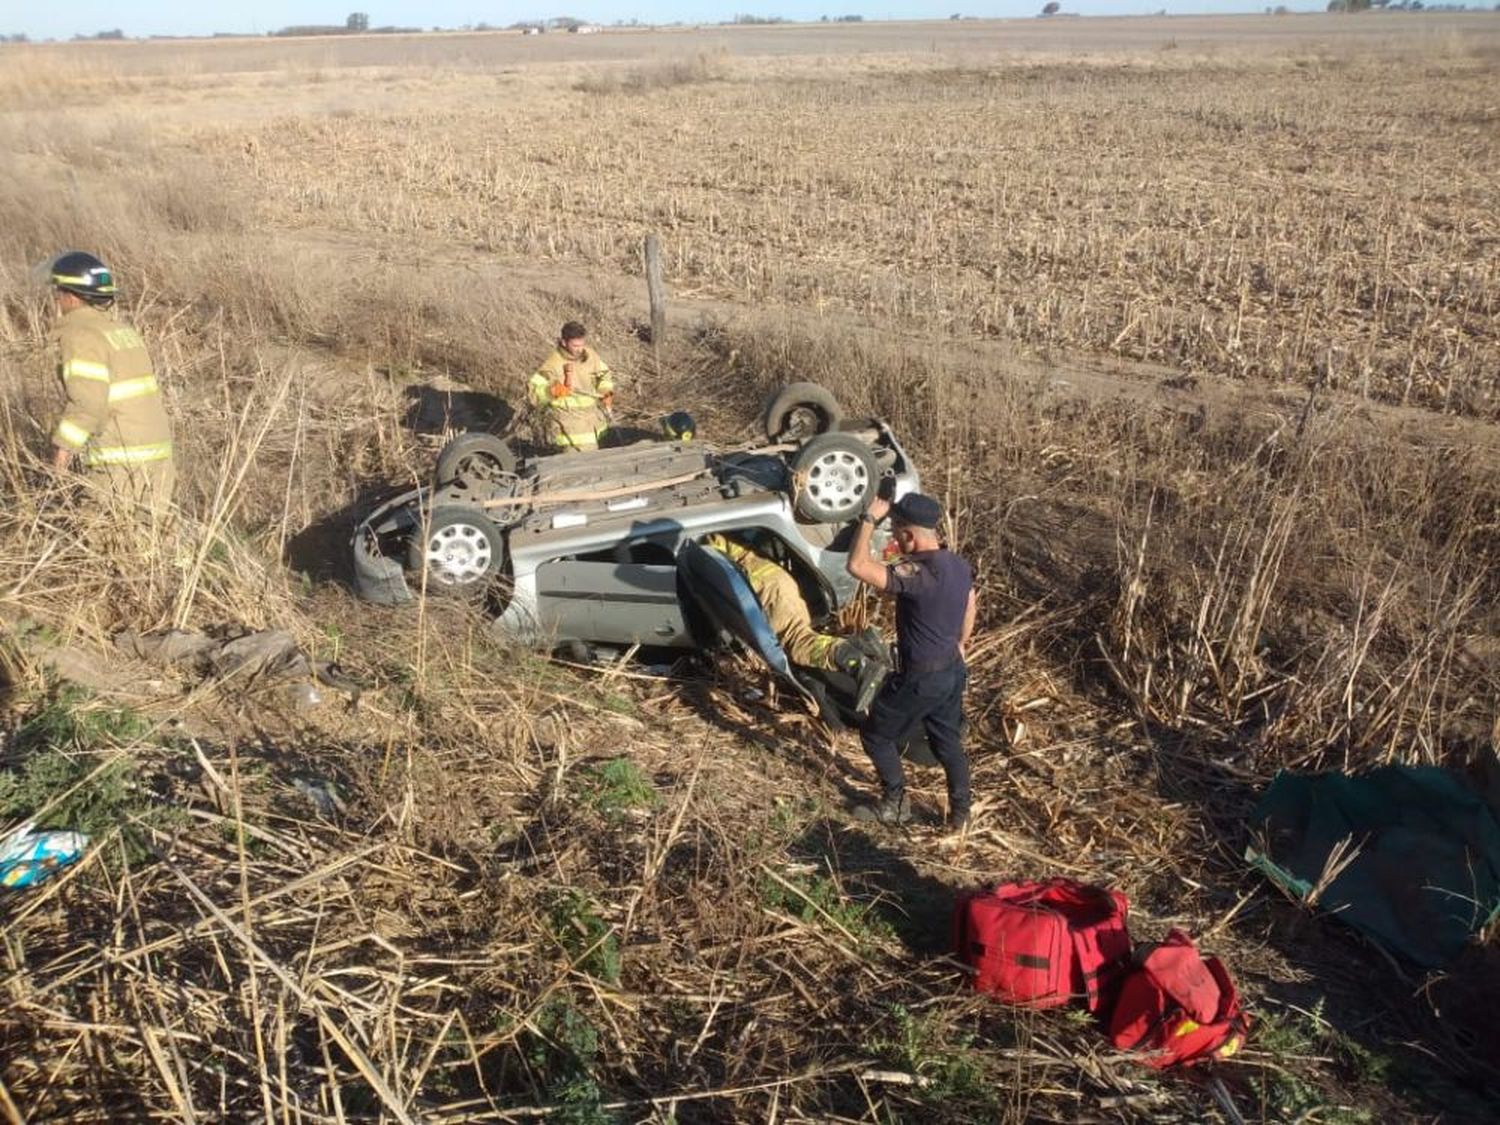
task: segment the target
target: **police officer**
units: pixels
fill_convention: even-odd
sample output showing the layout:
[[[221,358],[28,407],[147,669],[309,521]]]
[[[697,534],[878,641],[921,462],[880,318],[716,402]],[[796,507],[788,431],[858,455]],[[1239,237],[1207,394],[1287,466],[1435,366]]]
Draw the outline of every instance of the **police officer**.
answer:
[[[66,470],[76,458],[81,459],[92,477],[116,499],[145,505],[149,510],[163,510],[170,501],[175,478],[171,427],[145,344],[136,330],[111,314],[117,291],[112,273],[102,261],[88,253],[73,251],[57,257],[49,270],[58,320],[56,332],[67,404],[53,434],[55,469]]]
[[[950,830],[959,831],[967,824],[971,805],[969,764],[961,744],[962,696],[968,675],[963,656],[974,626],[977,605],[969,563],[941,546],[937,531],[943,513],[938,502],[927,495],[910,493],[893,504],[878,496],[861,519],[848,555],[847,570],[853,577],[896,600],[898,670],[878,695],[862,732],[862,745],[878,771],[883,791],[879,803],[857,807],[856,817],[896,826],[912,818],[898,745],[922,722],[934,753],[944,768],[947,782]],[[906,558],[887,568],[869,553],[873,529],[889,512],[892,537]]]
[[[601,439],[610,426],[610,416],[615,388],[613,374],[599,353],[587,346],[585,326],[570,320],[562,326],[556,346],[530,378],[528,392],[531,403],[543,411],[550,424],[551,439],[561,451],[590,451],[598,448]]]

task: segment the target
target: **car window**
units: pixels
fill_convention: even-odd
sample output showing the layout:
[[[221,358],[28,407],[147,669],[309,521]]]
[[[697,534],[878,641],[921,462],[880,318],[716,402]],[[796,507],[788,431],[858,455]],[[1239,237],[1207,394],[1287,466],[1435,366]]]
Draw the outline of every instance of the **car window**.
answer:
[[[675,561],[675,553],[672,547],[659,539],[649,538],[639,538],[618,543],[606,548],[573,556],[579,562],[672,566]]]

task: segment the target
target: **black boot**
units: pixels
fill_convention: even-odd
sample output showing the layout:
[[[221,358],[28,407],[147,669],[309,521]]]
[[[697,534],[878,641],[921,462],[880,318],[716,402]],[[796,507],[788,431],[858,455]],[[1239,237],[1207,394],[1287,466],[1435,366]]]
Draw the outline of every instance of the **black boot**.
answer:
[[[833,658],[839,669],[855,679],[854,711],[860,719],[867,715],[875,698],[891,670],[889,664],[869,655],[854,643],[846,640],[839,642],[834,650]]]
[[[890,662],[890,647],[877,629],[870,625],[856,633],[850,641],[867,654],[876,659],[886,663]]]
[[[854,810],[854,815],[857,820],[892,826],[904,825],[912,820],[910,803],[903,790],[886,791],[886,793],[878,803],[857,806]]]
[[[970,795],[966,792],[958,796],[950,789],[948,796],[949,813],[945,822],[944,831],[949,834],[955,834],[962,833],[968,826],[971,820]]]

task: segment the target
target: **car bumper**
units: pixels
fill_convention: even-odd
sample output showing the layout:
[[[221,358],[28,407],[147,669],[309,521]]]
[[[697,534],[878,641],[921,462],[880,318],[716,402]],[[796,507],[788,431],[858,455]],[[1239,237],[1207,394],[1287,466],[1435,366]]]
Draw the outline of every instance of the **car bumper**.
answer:
[[[355,588],[360,597],[377,604],[395,606],[412,604],[416,600],[405,579],[403,561],[387,554],[381,544],[404,540],[415,528],[424,491],[419,489],[401,495],[380,506],[355,528],[351,543]]]

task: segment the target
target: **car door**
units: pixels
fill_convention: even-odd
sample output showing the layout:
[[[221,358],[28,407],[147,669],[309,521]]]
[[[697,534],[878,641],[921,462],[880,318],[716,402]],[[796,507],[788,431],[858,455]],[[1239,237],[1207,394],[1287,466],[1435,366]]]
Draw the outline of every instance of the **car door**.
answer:
[[[709,645],[726,635],[739,641],[800,691],[805,691],[794,676],[788,659],[748,582],[735,564],[717,550],[689,541],[683,545],[677,556],[677,579],[690,626],[694,628],[700,644]]]
[[[693,639],[683,615],[678,593],[677,570],[669,544],[644,539],[628,541],[609,552],[548,561],[536,568],[538,618],[543,632],[559,640],[575,640],[604,644],[676,647],[692,647]]]

